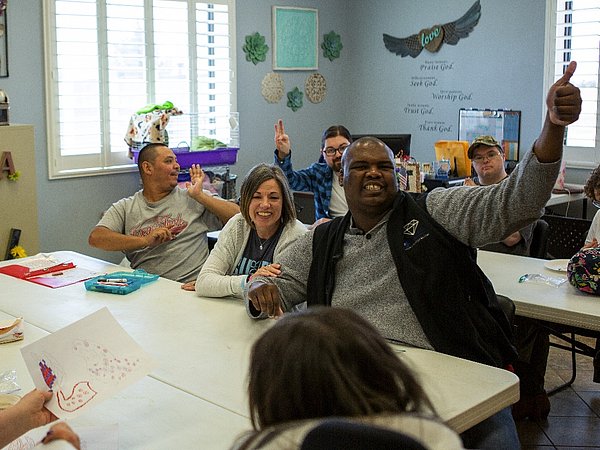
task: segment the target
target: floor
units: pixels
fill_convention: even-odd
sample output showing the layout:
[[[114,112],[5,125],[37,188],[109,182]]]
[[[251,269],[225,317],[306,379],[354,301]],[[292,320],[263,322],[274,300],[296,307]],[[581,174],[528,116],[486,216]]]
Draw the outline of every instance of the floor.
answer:
[[[577,378],[572,386],[555,394],[550,397],[551,409],[548,419],[538,423],[526,420],[516,423],[523,449],[600,449],[600,383],[592,382],[592,358],[577,354]],[[571,378],[571,357],[569,352],[551,347],[545,383],[546,390],[550,390]],[[595,341],[589,340],[589,345],[593,346]]]

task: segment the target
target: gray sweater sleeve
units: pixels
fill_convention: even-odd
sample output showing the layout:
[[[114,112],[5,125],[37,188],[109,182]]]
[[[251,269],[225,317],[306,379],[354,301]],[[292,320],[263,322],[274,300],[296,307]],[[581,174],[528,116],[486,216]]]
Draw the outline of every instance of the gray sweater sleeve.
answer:
[[[295,306],[299,305],[305,301],[307,281],[310,268],[312,261],[312,253],[313,231],[311,230],[298,237],[295,242],[286,248],[281,254],[276,262],[280,263],[282,272],[278,277],[255,277],[250,285],[256,281],[274,284],[278,287],[282,304],[283,311],[290,311]],[[257,316],[250,306],[247,294],[247,289],[244,294],[247,310],[250,316],[254,318],[265,318],[266,315]]]
[[[433,218],[454,236],[462,242],[473,247],[479,247],[492,242],[497,242],[539,218],[542,214],[545,205],[549,198],[560,168],[560,161],[552,163],[540,163],[531,150],[507,179],[496,185],[471,187],[463,186],[449,189],[437,188],[429,194],[426,201],[427,209]]]

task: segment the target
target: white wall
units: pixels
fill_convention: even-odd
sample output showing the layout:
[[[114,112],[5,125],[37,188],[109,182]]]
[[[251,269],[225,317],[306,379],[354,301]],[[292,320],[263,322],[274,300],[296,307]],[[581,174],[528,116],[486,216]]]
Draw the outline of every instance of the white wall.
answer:
[[[436,1],[432,0],[303,0],[238,0],[236,21],[238,50],[236,72],[241,146],[239,161],[233,170],[241,179],[250,167],[261,161],[271,161],[273,148],[273,125],[278,118],[283,118],[292,140],[296,167],[303,167],[317,159],[321,132],[330,124],[343,123],[354,133],[376,132],[381,133],[408,132],[413,134],[413,153],[419,160],[433,159],[433,142],[439,139],[456,139],[459,107],[503,107],[523,110],[521,143],[524,148],[530,147],[541,126],[543,97],[542,86],[545,0],[481,1],[482,17],[472,34],[455,46],[444,45],[439,53],[431,54],[424,52],[416,59],[399,57],[387,51],[382,44],[382,32],[403,37],[436,24],[457,20],[472,4],[471,0]],[[36,161],[41,250],[70,249],[116,261],[121,255],[94,250],[87,245],[88,232],[111,203],[134,192],[139,187],[137,173],[49,181],[47,175],[43,59],[42,8],[40,0],[9,1],[8,14],[10,77],[0,79],[0,85],[11,97],[11,122],[34,124],[36,132]],[[277,105],[268,104],[260,95],[260,83],[265,74],[271,71],[271,51],[266,61],[256,66],[246,61],[241,47],[246,36],[257,31],[266,36],[270,46],[272,5],[314,7],[319,9],[319,36],[333,30],[341,35],[344,47],[340,58],[331,62],[319,54],[319,71],[327,80],[328,93],[324,102],[315,105],[305,100],[305,106],[295,113],[286,107],[284,99]],[[421,65],[426,61],[447,61],[453,63],[453,69],[436,74],[440,89],[473,93],[470,101],[434,101],[431,90],[410,88],[410,77],[422,75]],[[433,106],[432,120],[452,127],[450,131],[442,133],[419,131],[425,116],[408,114],[403,111],[409,102]],[[296,86],[302,89],[308,72],[282,72],[286,92]]]

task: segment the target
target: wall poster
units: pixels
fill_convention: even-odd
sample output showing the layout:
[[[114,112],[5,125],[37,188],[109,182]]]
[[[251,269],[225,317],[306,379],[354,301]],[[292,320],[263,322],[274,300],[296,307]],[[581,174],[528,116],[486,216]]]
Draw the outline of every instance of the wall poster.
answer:
[[[272,6],[273,70],[318,70],[318,10],[310,8]]]

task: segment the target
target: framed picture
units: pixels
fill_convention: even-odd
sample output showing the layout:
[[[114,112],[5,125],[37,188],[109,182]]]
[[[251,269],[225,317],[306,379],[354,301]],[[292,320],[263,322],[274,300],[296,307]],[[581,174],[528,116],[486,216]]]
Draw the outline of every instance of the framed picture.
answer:
[[[7,30],[6,10],[2,11],[0,9],[0,77],[8,77],[8,69]]]
[[[318,10],[310,8],[272,6],[273,70],[318,70]]]

